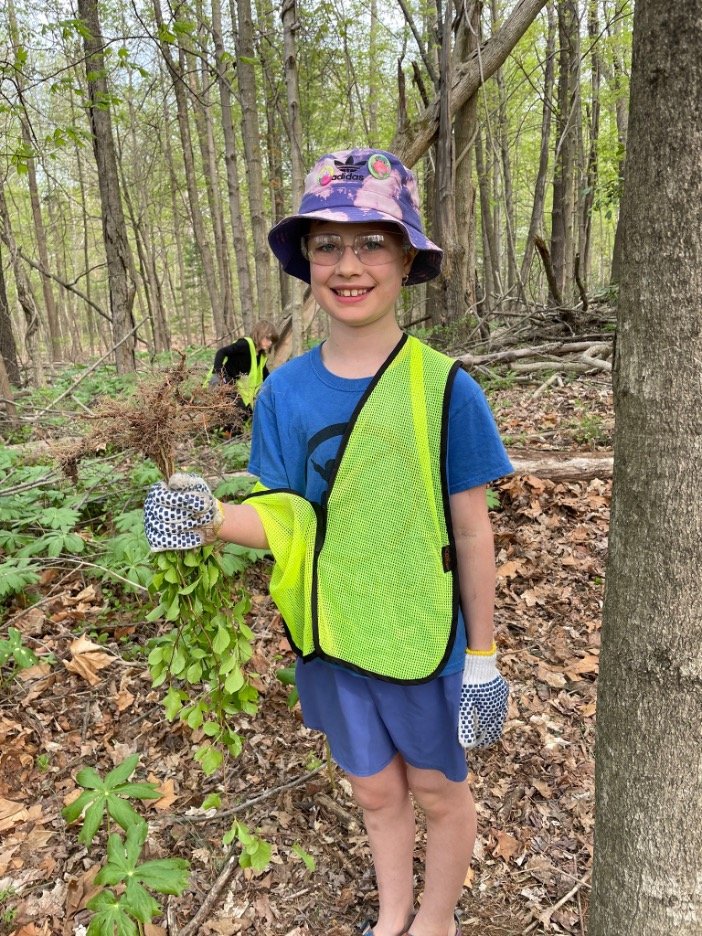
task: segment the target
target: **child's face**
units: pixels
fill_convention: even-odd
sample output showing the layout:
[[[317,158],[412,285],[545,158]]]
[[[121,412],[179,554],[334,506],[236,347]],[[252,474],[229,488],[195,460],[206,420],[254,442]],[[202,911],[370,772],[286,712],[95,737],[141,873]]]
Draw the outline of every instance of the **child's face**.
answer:
[[[363,327],[389,317],[394,320],[396,301],[400,293],[403,277],[409,272],[415,251],[406,252],[400,249],[402,234],[399,228],[389,223],[377,222],[362,223],[312,222],[308,235],[323,234],[339,234],[348,247],[333,267],[310,262],[310,281],[312,292],[317,302],[333,320],[352,327]],[[391,235],[397,246],[396,256],[390,262],[379,265],[365,265],[350,248],[356,235],[380,231]]]

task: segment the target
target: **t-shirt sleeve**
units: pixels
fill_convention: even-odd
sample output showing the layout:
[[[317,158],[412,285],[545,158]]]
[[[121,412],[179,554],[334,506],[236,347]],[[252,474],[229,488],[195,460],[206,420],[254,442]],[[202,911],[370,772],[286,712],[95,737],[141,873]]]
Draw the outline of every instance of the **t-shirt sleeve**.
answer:
[[[270,382],[266,382],[261,388],[255,403],[252,428],[252,439],[248,470],[254,475],[268,488],[291,488],[283,460],[283,453],[274,404],[274,395],[270,390]]]
[[[494,481],[514,471],[500,436],[494,417],[482,389],[467,372],[460,370],[457,374],[452,388],[449,409],[449,422],[447,444],[447,475],[449,495]]]

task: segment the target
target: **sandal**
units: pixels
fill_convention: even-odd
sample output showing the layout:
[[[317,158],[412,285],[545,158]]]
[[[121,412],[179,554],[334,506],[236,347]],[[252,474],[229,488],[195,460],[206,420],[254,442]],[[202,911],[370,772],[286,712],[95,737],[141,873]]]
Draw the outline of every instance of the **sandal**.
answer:
[[[462,936],[462,932],[459,918],[457,912],[454,912],[454,916],[455,930],[454,936]],[[412,936],[411,932],[407,931],[407,933],[403,936]],[[372,936],[372,932],[371,930],[369,936]]]
[[[361,923],[359,927],[362,936],[374,936],[373,926],[375,925],[368,919]],[[411,926],[414,919],[415,914],[412,914],[411,920],[408,926]],[[461,936],[461,934],[457,932],[456,936]],[[404,936],[401,933],[400,936]]]

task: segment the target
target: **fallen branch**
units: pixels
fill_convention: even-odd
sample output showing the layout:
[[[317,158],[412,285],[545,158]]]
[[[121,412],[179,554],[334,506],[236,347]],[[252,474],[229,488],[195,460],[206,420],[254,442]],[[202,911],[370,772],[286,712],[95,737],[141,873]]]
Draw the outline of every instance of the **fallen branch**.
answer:
[[[259,795],[229,809],[217,811],[210,814],[182,816],[164,816],[151,824],[163,827],[184,822],[193,823],[207,822],[229,817],[241,812],[262,801],[283,791],[291,789],[306,783],[313,777],[327,767],[325,763],[304,775],[284,784],[268,789]]]
[[[613,455],[609,452],[574,453],[564,452],[526,452],[509,449],[508,453],[516,474],[533,476],[554,481],[563,480],[580,481],[611,478],[613,471]]]
[[[611,343],[602,341],[585,341],[567,342],[561,341],[559,342],[552,342],[531,347],[525,347],[477,355],[468,353],[457,357],[459,361],[469,367],[487,364],[508,363],[531,357],[539,357],[543,355],[559,356],[576,355],[593,357],[596,352],[611,353]]]

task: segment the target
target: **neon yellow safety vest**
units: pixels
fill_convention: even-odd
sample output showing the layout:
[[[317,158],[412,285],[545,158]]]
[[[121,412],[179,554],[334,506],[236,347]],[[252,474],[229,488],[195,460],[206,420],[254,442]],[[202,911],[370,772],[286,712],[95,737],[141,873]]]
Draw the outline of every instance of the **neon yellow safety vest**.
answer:
[[[267,356],[262,354],[259,359],[257,355],[255,346],[253,341],[250,337],[246,337],[249,346],[251,357],[251,366],[248,375],[244,375],[236,381],[237,390],[243,402],[248,406],[252,405],[263,381],[263,371],[267,361]]]
[[[450,394],[458,363],[404,334],[359,402],[342,438],[323,507],[312,503],[295,492],[257,486],[247,500],[261,518],[275,562],[269,589],[282,615],[292,648],[306,660],[318,656],[368,675],[395,682],[412,683],[430,680],[447,660],[455,637],[459,600],[446,475],[446,443]]]

